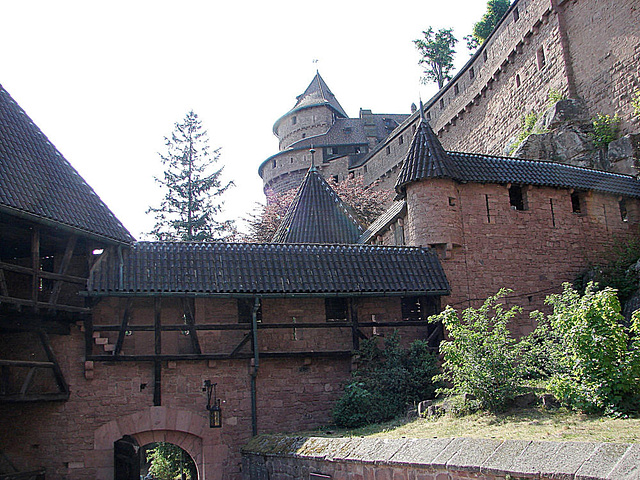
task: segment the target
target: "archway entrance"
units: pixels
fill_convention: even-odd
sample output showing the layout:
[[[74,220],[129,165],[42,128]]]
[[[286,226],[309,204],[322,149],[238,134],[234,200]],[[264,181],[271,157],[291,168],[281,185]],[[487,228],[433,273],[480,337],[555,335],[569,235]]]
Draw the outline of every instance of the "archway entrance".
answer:
[[[146,480],[198,480],[198,474],[196,465],[190,454],[177,445],[167,442],[154,442],[140,447],[140,477]]]

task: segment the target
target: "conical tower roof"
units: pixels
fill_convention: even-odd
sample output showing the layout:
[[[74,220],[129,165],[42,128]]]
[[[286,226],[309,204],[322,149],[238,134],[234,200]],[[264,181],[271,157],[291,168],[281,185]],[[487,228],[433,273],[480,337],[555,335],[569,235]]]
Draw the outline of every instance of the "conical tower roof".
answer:
[[[454,179],[459,177],[457,166],[451,156],[445,151],[440,142],[427,121],[423,117],[420,122],[414,136],[396,183],[395,188],[399,196],[403,196],[405,192],[405,186],[409,183],[429,178],[450,178]]]
[[[335,97],[319,73],[317,71],[316,74],[311,82],[303,94],[298,96],[294,109],[302,107],[322,104],[326,104],[332,108],[337,113],[341,116],[347,118],[348,116]]]
[[[316,169],[312,167],[308,172],[299,188],[295,197],[272,240],[273,243],[305,243],[328,244],[355,244],[364,231],[364,226],[350,207],[346,205]]]

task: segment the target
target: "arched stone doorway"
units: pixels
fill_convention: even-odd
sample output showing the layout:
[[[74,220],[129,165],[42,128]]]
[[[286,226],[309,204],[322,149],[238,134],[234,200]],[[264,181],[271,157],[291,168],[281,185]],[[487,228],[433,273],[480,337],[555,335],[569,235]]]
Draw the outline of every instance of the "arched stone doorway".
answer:
[[[114,444],[126,436],[134,439],[139,446],[157,442],[165,442],[174,444],[185,450],[195,462],[198,471],[199,479],[216,480],[220,471],[219,463],[226,450],[221,444],[218,429],[210,429],[206,412],[200,414],[186,410],[163,407],[151,407],[137,413],[120,417],[99,427],[94,434],[94,449],[89,464],[96,466],[96,479],[101,480],[114,480]]]

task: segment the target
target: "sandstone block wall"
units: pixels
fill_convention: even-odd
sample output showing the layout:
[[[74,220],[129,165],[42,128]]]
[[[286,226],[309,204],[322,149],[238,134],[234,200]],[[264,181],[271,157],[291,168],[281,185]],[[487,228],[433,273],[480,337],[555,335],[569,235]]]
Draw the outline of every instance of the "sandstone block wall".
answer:
[[[407,215],[405,219],[407,242],[414,245],[433,246],[439,251],[442,264],[452,289],[450,297],[444,297],[444,302],[458,309],[477,304],[503,287],[515,290],[508,300],[528,310],[544,309],[543,299],[550,293],[559,293],[562,282],[571,282],[580,271],[605,257],[614,244],[637,237],[640,220],[640,207],[637,200],[627,200],[628,220],[623,221],[617,197],[596,193],[581,194],[581,213],[573,213],[570,190],[545,187],[525,187],[527,210],[516,210],[510,205],[507,185],[485,184],[458,184],[445,180],[430,180],[409,185],[407,189]],[[518,333],[525,334],[533,328],[526,319],[517,328]],[[447,202],[455,184],[453,206]],[[458,216],[457,223],[451,216]]]
[[[243,480],[262,480],[273,479],[286,480],[311,479],[356,480],[495,480],[508,478],[531,479],[602,479],[635,478],[638,472],[640,449],[637,444],[592,443],[582,442],[547,442],[516,440],[505,441],[464,438],[405,439],[292,437],[261,436],[253,439],[243,450]]]

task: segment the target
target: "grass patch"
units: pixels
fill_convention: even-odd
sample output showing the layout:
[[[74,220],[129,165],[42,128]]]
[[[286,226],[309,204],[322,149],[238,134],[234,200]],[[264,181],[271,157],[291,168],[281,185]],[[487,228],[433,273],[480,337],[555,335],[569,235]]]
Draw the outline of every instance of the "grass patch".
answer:
[[[351,430],[336,430],[326,429],[303,433],[315,436],[344,437],[360,436],[365,437],[400,438],[437,438],[464,437],[505,440],[510,439],[529,440],[634,443],[640,442],[640,418],[615,418],[581,414],[563,409],[545,409],[540,407],[513,410],[497,414],[481,412],[461,417],[445,416],[435,419],[398,420]]]

